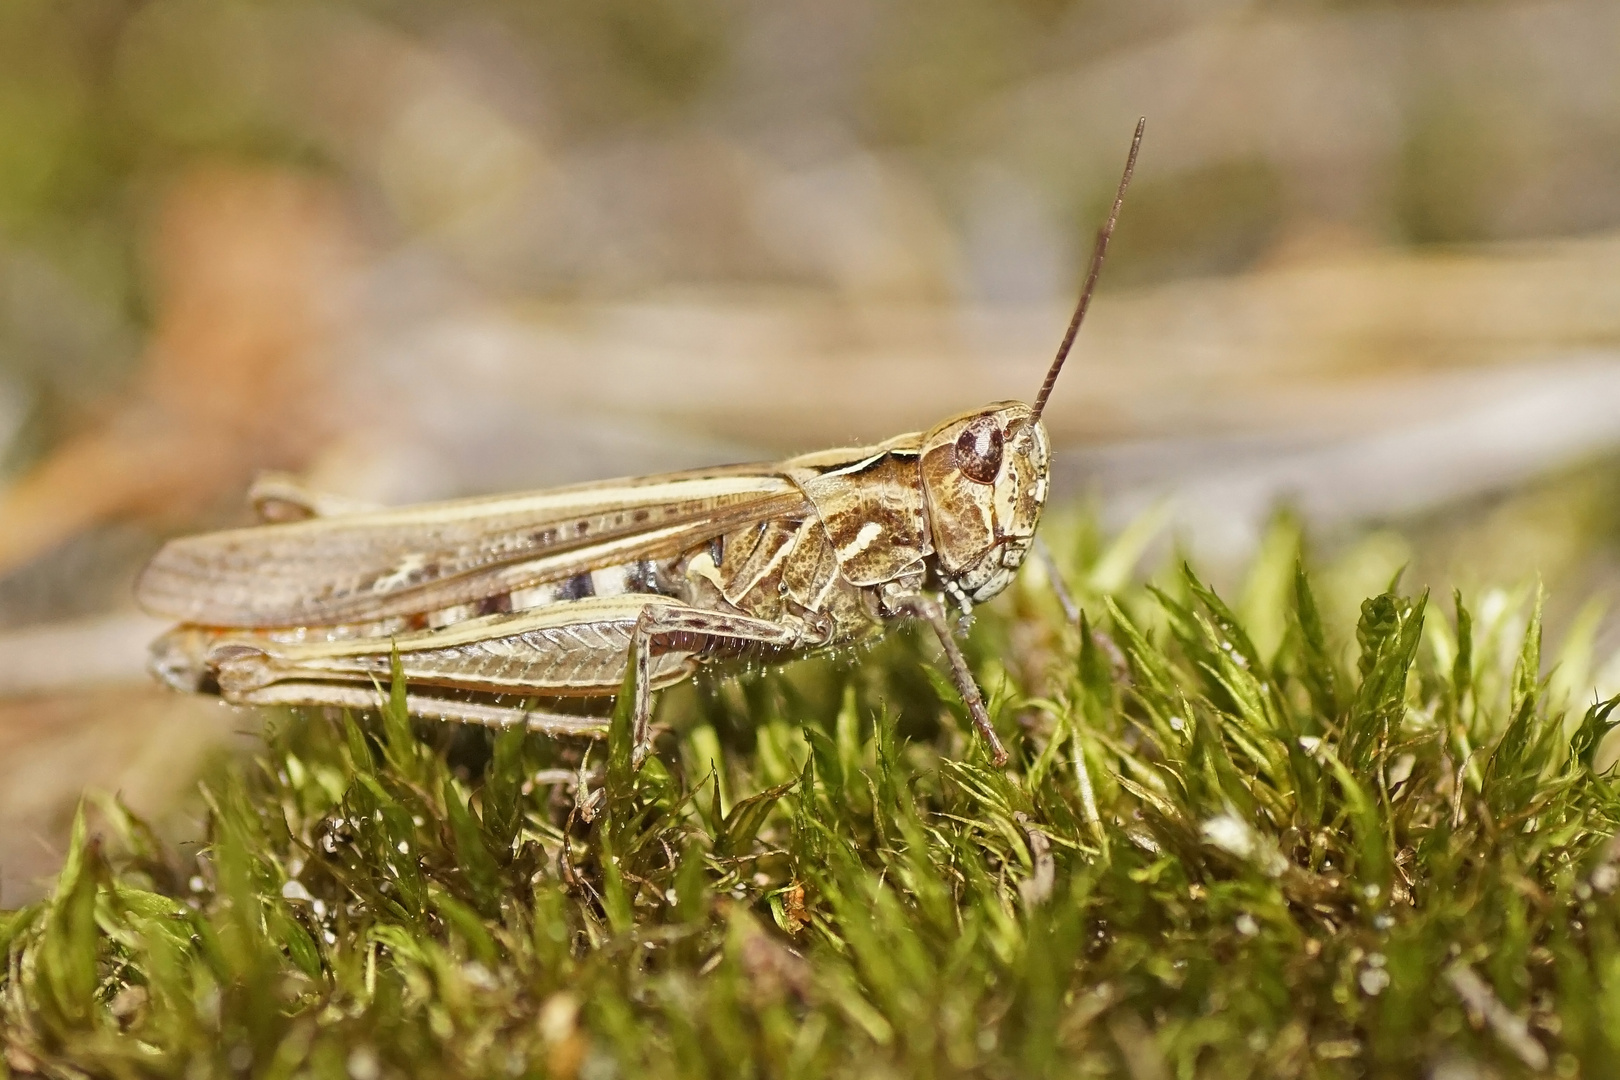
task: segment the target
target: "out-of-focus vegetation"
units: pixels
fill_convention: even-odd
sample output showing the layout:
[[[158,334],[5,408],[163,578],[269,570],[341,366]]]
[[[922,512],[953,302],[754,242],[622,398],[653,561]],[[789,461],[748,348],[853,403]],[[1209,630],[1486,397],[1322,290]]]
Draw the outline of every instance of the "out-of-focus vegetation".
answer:
[[[1267,1077],[1608,1075],[1617,1052],[1620,801],[1601,758],[1615,703],[1590,704],[1544,667],[1539,594],[1487,592],[1464,601],[1387,590],[1354,607],[1355,558],[1311,584],[1289,527],[1275,530],[1233,610],[1186,569],[1149,588],[1123,585],[1143,537],[1076,544],[1085,620],[1065,625],[1049,588],[1029,580],[976,626],[969,645],[1015,763],[990,769],[947,683],[906,634],[857,662],[818,661],[674,694],[659,715],[675,729],[639,774],[629,767],[629,711],[590,757],[538,737],[411,722],[398,702],[379,717],[280,716],[257,756],[207,783],[208,843],[195,854],[173,850],[115,801],[76,823],[69,862],[51,898],[0,917],[5,1063],[18,1072],[136,1076],[996,1076]],[[1591,642],[1575,639],[1556,661],[1585,671]]]
[[[1066,442],[1386,424],[1385,410],[1334,403],[1332,391],[1386,373],[1542,361],[1573,348],[1613,347],[1613,250],[1594,241],[1620,222],[1620,77],[1611,61],[1620,18],[1606,2],[1234,5],[977,0],[756,4],[701,0],[470,4],[20,1],[0,10],[0,473],[14,481],[0,506],[0,573],[48,562],[0,589],[3,624],[92,609],[118,582],[87,569],[129,563],[163,531],[224,517],[256,468],[314,470],[330,485],[393,500],[563,479],[885,435],[929,420],[938,400],[1025,392],[1073,288],[1136,115],[1150,117],[1148,145],[1104,289],[1140,286],[1142,304],[1110,334],[1108,305],[1098,306],[1096,391],[1066,390],[1050,415]],[[848,366],[881,383],[871,393],[786,408],[781,386],[847,386]],[[1186,278],[1230,280],[1213,307],[1154,286]],[[1364,257],[1475,244],[1470,262]],[[1578,237],[1550,254],[1477,245]],[[1325,272],[1280,281],[1267,272],[1303,264]],[[1284,375],[1269,345],[1297,359]],[[1029,316],[983,322],[984,309]]]
[[[478,288],[507,296],[634,296],[668,286],[799,286],[873,298],[1043,303],[1068,294],[1136,114],[1152,118],[1146,161],[1108,285],[1242,271],[1278,253],[1592,234],[1620,223],[1620,92],[1609,47],[1618,31],[1612,6],[1594,2],[1234,5],[1019,2],[752,4],[705,0],[529,4],[311,3],[287,4],[18,0],[0,12],[0,373],[6,383],[6,461],[16,470],[86,423],[124,385],[164,302],[150,274],[155,207],[192,168],[212,161],[327,178],[354,201],[377,252],[424,251]]]

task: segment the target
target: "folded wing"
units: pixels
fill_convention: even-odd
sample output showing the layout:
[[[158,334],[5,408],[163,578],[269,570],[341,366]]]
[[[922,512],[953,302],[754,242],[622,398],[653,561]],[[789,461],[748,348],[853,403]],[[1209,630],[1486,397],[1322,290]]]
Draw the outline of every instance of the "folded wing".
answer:
[[[137,600],[150,612],[201,625],[246,628],[332,625],[426,612],[632,560],[666,557],[754,519],[809,512],[801,490],[766,466],[739,466],[576,486],[526,494],[467,499],[210,533],[174,540],[159,551],[137,582]]]

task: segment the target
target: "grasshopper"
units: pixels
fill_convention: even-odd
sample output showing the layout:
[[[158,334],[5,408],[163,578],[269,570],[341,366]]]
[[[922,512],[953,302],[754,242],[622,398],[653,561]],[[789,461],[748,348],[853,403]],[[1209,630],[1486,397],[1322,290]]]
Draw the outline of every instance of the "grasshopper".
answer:
[[[620,693],[633,662],[633,762],[639,767],[651,749],[651,692],[686,679],[705,663],[746,653],[786,658],[869,638],[897,619],[921,619],[937,633],[956,687],[998,767],[1008,759],[947,619],[947,602],[966,615],[1008,586],[1031,548],[1048,491],[1049,441],[1040,417],[1086,313],[1137,157],[1144,128],[1139,122],[1110,215],[1099,232],[1080,300],[1033,404],[1001,401],[872,446],[827,450],[775,463],[714,468],[394,509],[361,507],[277,481],[257,486],[254,499],[265,524],[171,540],[138,578],[137,597],[145,609],[180,622],[152,646],[151,671],[179,690],[216,693],[232,704],[373,708],[398,656],[410,712],[423,717],[527,728],[555,735],[602,736],[606,720],[531,707],[536,699],[601,698]]]

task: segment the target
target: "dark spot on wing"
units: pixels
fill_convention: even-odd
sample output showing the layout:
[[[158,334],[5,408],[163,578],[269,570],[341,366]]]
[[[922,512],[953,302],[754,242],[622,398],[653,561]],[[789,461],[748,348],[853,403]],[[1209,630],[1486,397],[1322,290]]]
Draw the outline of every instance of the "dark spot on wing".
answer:
[[[626,570],[626,592],[637,593],[659,594],[661,590],[658,578],[658,566],[653,560],[641,560],[628,566]]]
[[[643,509],[637,509],[634,514],[633,519],[635,523],[639,524],[647,522],[651,516],[650,511]]]
[[[512,610],[510,594],[502,593],[494,596],[488,597],[479,602],[478,611],[479,616],[508,613]]]
[[[595,595],[590,573],[582,573],[570,578],[558,587],[556,599],[560,601],[575,600],[590,597]]]

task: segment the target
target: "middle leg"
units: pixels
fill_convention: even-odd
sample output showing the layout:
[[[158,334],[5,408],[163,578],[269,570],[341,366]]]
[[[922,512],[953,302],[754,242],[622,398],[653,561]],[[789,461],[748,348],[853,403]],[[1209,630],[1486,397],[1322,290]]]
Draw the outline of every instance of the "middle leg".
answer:
[[[651,751],[651,702],[653,645],[661,639],[667,642],[677,635],[689,635],[700,640],[727,640],[738,643],[783,647],[814,646],[822,642],[808,639],[802,628],[769,620],[694,607],[658,605],[645,608],[637,622],[633,639],[636,664],[632,764],[638,769]]]

